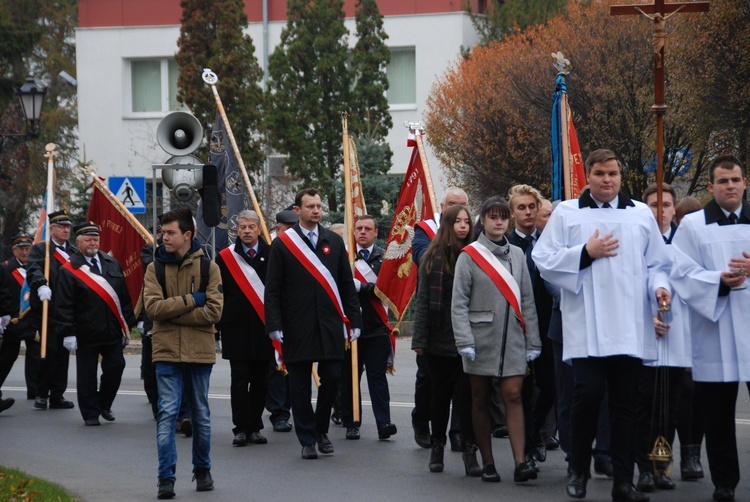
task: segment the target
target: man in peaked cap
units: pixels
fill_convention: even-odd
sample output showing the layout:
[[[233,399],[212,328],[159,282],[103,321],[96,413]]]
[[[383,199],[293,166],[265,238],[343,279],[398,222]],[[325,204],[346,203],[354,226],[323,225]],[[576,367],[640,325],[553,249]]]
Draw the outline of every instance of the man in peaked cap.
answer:
[[[57,277],[62,266],[69,261],[72,256],[78,253],[77,249],[69,243],[71,222],[67,211],[61,210],[49,214],[49,246],[44,242],[35,244],[30,250],[27,271],[27,282],[31,290],[30,300],[32,311],[32,323],[37,330],[41,332],[42,320],[42,302],[49,301],[47,326],[46,358],[40,361],[37,394],[34,405],[36,409],[47,409],[48,400],[50,409],[68,409],[74,407],[74,403],[64,398],[63,394],[67,387],[68,379],[69,352],[63,347],[62,340],[57,334],[55,324],[49,321],[54,315],[56,301],[53,296],[57,283]],[[44,276],[45,258],[49,258],[49,280]]]
[[[99,250],[99,227],[93,222],[89,221],[75,227],[76,242],[79,252],[71,257],[71,261],[63,265],[59,274],[54,318],[58,336],[62,338],[64,347],[69,351],[76,350],[76,371],[79,408],[86,426],[100,426],[99,416],[108,421],[115,421],[111,408],[120,384],[125,365],[123,351],[130,329],[137,325],[122,269],[116,260]],[[97,389],[98,360],[101,355],[101,383]]]
[[[29,254],[34,238],[21,234],[12,237],[12,249],[14,256],[0,266],[0,275],[4,275],[4,281],[12,303],[11,312],[8,323],[3,334],[5,340],[0,347],[0,386],[2,386],[19,354],[22,340],[26,348],[25,365],[25,376],[27,388],[27,396],[30,400],[35,398],[38,373],[40,346],[35,337],[36,332],[27,315],[20,316],[20,302],[21,292],[26,279],[26,268]],[[9,408],[15,401],[11,398],[3,400],[0,393],[0,411]],[[15,319],[10,323],[11,317]]]

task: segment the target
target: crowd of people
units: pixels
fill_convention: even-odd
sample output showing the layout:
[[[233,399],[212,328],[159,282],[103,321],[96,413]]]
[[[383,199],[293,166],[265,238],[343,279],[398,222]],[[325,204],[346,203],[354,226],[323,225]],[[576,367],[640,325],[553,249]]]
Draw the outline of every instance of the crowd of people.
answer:
[[[596,149],[585,161],[587,186],[577,199],[552,204],[530,185],[515,185],[506,197],[490,196],[473,216],[466,193],[455,186],[445,191],[438,218],[416,224],[411,257],[419,267],[411,345],[417,359],[412,427],[416,444],[430,451],[426,465],[432,474],[444,471],[446,448],[460,452],[466,475],[500,483],[491,437],[509,437],[516,483],[537,479],[548,449],[561,448],[568,463],[567,496],[584,499],[591,470],[613,478],[613,501],[648,501],[648,491],[675,489],[664,454],[679,436],[681,479],[702,479],[701,446],[704,436],[715,501],[732,500],[740,477],[734,418],[739,383],[750,381],[750,343],[741,330],[750,324],[750,295],[744,284],[750,265],[750,206],[744,201],[745,169],[734,156],[718,156],[709,167],[711,201],[704,206],[689,196],[679,201],[670,185],[649,186],[638,202],[620,191],[623,166],[613,151]],[[192,436],[192,462],[197,491],[211,491],[211,419],[208,390],[219,335],[222,357],[230,362],[233,447],[265,443],[263,415],[267,409],[274,432],[295,432],[305,460],[335,453],[328,432],[332,421],[346,427],[346,440],[360,440],[361,404],[353,400],[352,349],[356,348],[359,376],[366,372],[378,439],[387,441],[399,432],[391,419],[387,369],[394,362],[387,308],[373,290],[386,253],[375,242],[379,232],[375,218],[361,215],[354,224],[354,267],[342,236],[321,224],[323,213],[321,195],[312,187],[296,194],[293,207],[276,215],[275,237],[269,246],[261,236],[261,216],[248,209],[237,214],[237,241],[210,259],[196,238],[193,214],[186,207],[161,214],[155,245],[144,247],[143,311],[136,317],[120,263],[99,249],[100,227],[90,220],[74,227],[66,210],[49,214],[49,242],[36,243],[23,234],[12,238],[13,257],[3,264],[0,276],[0,387],[25,344],[26,395],[38,410],[76,408],[65,396],[70,352],[76,352],[77,405],[86,427],[116,420],[112,409],[125,366],[123,351],[135,326],[143,337],[141,374],[156,422],[158,499],[174,498],[177,460],[175,434]],[[14,399],[0,396],[0,413],[14,405]],[[27,287],[30,306],[22,311],[18,302]]]

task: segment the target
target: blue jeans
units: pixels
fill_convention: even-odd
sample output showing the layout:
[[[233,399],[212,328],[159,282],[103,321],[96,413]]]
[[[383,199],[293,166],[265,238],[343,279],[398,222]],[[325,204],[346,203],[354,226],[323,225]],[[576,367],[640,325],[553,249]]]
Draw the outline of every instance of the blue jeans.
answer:
[[[159,462],[158,475],[159,479],[175,479],[177,456],[175,441],[175,428],[183,395],[187,399],[193,430],[192,454],[193,472],[198,469],[210,469],[210,438],[211,434],[210,413],[208,398],[209,383],[213,364],[156,362],[155,369],[158,398],[157,437],[157,446]]]

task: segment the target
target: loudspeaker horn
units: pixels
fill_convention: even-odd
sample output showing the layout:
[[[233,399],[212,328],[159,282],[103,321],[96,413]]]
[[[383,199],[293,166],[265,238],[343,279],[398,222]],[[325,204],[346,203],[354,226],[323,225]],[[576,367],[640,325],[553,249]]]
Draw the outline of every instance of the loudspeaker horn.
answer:
[[[189,155],[199,147],[203,139],[203,129],[198,119],[191,114],[186,112],[177,111],[170,113],[162,119],[158,126],[156,135],[159,145],[169,154],[175,156],[182,156]]]

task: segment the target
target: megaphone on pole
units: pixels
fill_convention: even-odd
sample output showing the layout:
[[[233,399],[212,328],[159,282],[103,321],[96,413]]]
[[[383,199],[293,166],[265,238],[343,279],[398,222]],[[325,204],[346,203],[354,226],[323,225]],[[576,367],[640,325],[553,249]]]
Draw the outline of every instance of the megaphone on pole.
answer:
[[[201,144],[203,140],[203,129],[199,120],[190,113],[177,111],[169,114],[161,120],[157,128],[157,141],[164,151],[171,155],[165,164],[172,167],[171,169],[163,169],[162,176],[165,185],[172,190],[174,197],[181,201],[190,200],[194,195],[196,190],[201,188],[203,184],[203,163],[192,154]]]

